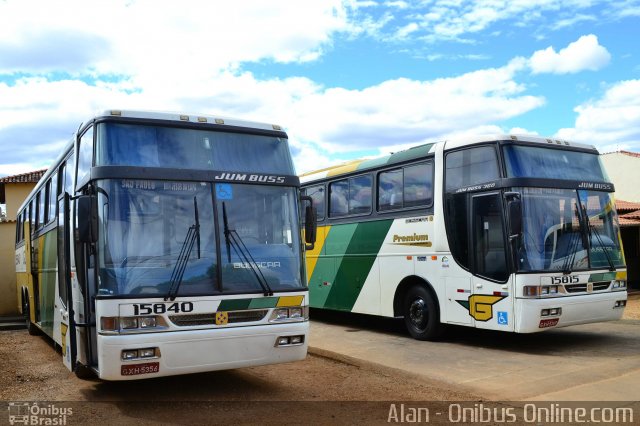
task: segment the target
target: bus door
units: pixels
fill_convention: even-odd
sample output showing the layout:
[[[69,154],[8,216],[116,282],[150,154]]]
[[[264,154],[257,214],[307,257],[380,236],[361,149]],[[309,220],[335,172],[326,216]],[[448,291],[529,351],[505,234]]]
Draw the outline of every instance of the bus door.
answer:
[[[29,303],[31,312],[32,322],[35,323],[40,323],[40,290],[39,281],[40,261],[39,263],[40,255],[40,250],[38,237],[31,233],[25,240],[29,240],[30,244],[29,249],[31,255],[30,258],[30,268],[28,268],[28,272],[31,278],[30,280],[32,284],[29,295],[30,301]]]
[[[500,192],[471,195],[471,253],[473,269],[471,292],[468,302],[469,315],[474,318],[476,327],[506,331],[514,331],[513,309],[514,303],[513,285],[508,265],[507,257],[503,198]]]
[[[88,367],[97,365],[98,361],[97,352],[96,316],[95,308],[96,284],[95,268],[96,264],[95,243],[88,241],[80,241],[78,237],[80,233],[78,224],[82,220],[95,214],[95,206],[90,208],[87,202],[91,197],[86,195],[77,198],[74,203],[74,235],[76,235],[74,249],[77,282],[80,292],[77,296],[82,299],[81,303],[74,304],[76,322],[76,326],[80,331],[80,339],[77,350],[82,352],[78,359]]]
[[[31,236],[31,224],[26,220],[24,224],[25,246],[25,257],[26,269],[25,273],[26,277],[26,287],[28,292],[27,299],[22,301],[23,305],[23,315],[28,303],[29,311],[29,321],[35,323],[36,319],[34,306],[37,299],[35,297],[35,287],[33,279],[33,259],[32,254],[33,250]]]
[[[58,199],[58,231],[57,235],[58,271],[58,290],[59,306],[61,317],[61,328],[60,326],[63,363],[71,371],[75,370],[76,352],[76,337],[72,298],[71,282],[69,209],[70,200],[68,194],[64,193]]]

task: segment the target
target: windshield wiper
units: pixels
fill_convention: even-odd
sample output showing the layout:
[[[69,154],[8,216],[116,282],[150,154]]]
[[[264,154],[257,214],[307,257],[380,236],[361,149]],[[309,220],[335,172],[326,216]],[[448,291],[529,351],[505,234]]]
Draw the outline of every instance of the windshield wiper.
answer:
[[[248,264],[255,277],[263,291],[265,296],[272,296],[273,292],[263,274],[240,236],[235,229],[230,229],[228,225],[228,221],[225,202],[222,202],[224,233],[228,256],[228,262],[231,263],[231,253],[230,248],[232,247],[240,259],[246,264]]]
[[[574,264],[580,238],[576,233],[572,232],[567,249],[569,250],[565,259],[563,266],[563,274],[567,275],[572,273],[572,269]],[[576,216],[578,218],[579,226],[579,232],[582,233],[582,223],[579,212],[578,206],[577,202],[575,206]],[[584,245],[584,239],[583,241],[583,247]]]
[[[590,220],[585,207],[582,207],[584,218],[585,218],[585,222],[588,228],[590,237],[590,242],[592,240],[594,233],[604,253],[606,258],[609,265],[609,271],[615,271],[615,266],[606,248],[599,232],[595,226],[590,223]]]
[[[170,286],[167,294],[164,299],[165,301],[169,300],[172,301],[176,298],[179,288],[182,283],[184,274],[185,271],[194,246],[197,242],[197,258],[201,259],[200,238],[200,230],[198,206],[196,197],[194,197],[194,219],[195,223],[189,227],[183,243],[177,260],[170,278]]]

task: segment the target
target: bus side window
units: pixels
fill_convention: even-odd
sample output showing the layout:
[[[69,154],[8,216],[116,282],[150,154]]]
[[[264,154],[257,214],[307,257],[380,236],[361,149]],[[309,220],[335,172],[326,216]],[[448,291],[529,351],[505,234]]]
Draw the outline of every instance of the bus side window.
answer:
[[[339,181],[333,182],[329,185],[330,202],[329,203],[329,217],[343,216],[348,214],[348,200],[349,184],[347,179]]]
[[[371,212],[372,190],[372,177],[369,175],[365,175],[352,178],[349,179],[349,214],[363,214]]]
[[[44,217],[45,209],[45,203],[43,199],[44,195],[44,191],[42,190],[37,193],[36,198],[36,212],[37,210],[36,219],[36,228],[40,228],[42,226]]]
[[[493,146],[480,146],[482,147],[471,148],[453,152],[446,155],[446,167],[445,178],[446,182],[445,186],[447,191],[455,189],[487,182],[495,180],[500,177],[496,152]]]
[[[325,204],[325,196],[324,185],[315,186],[309,187],[305,189],[305,195],[306,195],[312,198],[313,205],[316,209],[317,215],[317,220],[320,221],[324,220]]]
[[[379,211],[384,211],[403,207],[403,173],[401,169],[391,170],[392,171],[381,172],[378,177],[378,207]]]
[[[433,163],[423,163],[410,166],[404,167],[404,207],[428,206],[432,204],[433,200],[432,185],[433,167]]]
[[[50,182],[50,185],[48,185],[49,191],[49,205],[48,209],[47,222],[50,222],[54,220],[56,216],[57,195],[58,179],[58,172],[53,172]]]
[[[63,190],[69,194],[73,196],[75,192],[73,188],[73,183],[74,161],[74,154],[72,154],[67,160],[65,164],[64,181],[64,185]]]
[[[32,234],[35,230],[35,213],[34,202],[32,199],[29,204],[29,221],[31,232]]]

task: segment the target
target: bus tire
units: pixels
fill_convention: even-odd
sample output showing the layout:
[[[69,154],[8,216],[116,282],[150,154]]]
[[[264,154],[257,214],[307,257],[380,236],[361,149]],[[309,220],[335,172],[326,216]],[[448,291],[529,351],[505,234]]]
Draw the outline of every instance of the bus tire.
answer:
[[[74,372],[77,378],[81,379],[82,380],[88,380],[96,378],[96,376],[92,369],[78,362],[75,366]]]
[[[23,295],[23,313],[25,317],[26,327],[29,334],[33,336],[40,335],[40,329],[36,325],[31,322],[30,317],[30,305],[29,301],[28,292],[25,291]]]
[[[438,306],[436,301],[430,292],[423,285],[414,285],[408,289],[404,297],[403,310],[403,314],[406,327],[413,338],[419,340],[436,340],[441,336],[444,331],[444,326],[440,323]]]

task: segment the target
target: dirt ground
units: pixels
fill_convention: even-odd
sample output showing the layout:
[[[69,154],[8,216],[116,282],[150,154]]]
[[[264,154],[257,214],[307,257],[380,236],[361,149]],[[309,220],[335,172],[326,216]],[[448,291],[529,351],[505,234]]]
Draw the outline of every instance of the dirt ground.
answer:
[[[627,305],[624,312],[623,319],[631,319],[640,320],[640,292],[635,292],[630,294],[628,298]]]
[[[380,401],[478,401],[476,396],[452,388],[372,366],[357,366],[311,354],[302,362],[249,368],[227,371],[126,382],[104,382],[97,380],[82,381],[63,366],[60,356],[47,338],[30,336],[26,331],[7,331],[0,333],[0,401],[47,401],[61,407],[75,408],[66,424],[89,424],[171,423],[175,424],[226,423],[252,424],[259,423],[292,423],[292,413],[316,420],[310,423],[356,423],[361,421],[386,423],[389,405]],[[0,425],[7,420],[0,405]]]

